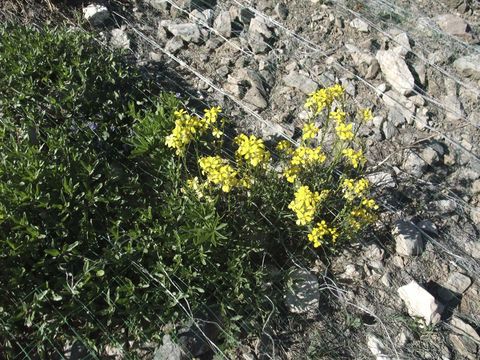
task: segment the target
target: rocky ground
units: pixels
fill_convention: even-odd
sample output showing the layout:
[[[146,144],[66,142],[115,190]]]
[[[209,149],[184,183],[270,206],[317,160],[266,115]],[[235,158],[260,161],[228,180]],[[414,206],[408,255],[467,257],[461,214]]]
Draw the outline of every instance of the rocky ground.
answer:
[[[353,246],[328,262],[319,260],[315,269],[295,269],[292,274],[293,292],[286,295],[290,311],[283,323],[265,326],[265,339],[254,340],[239,351],[239,358],[331,359],[335,358],[378,359],[478,359],[480,355],[480,245],[478,225],[480,221],[480,2],[464,0],[353,0],[335,1],[305,0],[280,2],[269,0],[250,2],[243,0],[113,0],[90,7],[83,3],[84,15],[104,43],[129,50],[141,66],[156,75],[160,85],[191,98],[191,103],[200,109],[208,104],[220,104],[238,125],[268,137],[296,138],[307,115],[302,105],[306,95],[320,87],[340,81],[358,105],[372,107],[376,116],[364,135],[369,149],[370,178],[377,186],[377,197],[383,206],[382,221],[378,223],[375,236]],[[156,356],[163,359],[162,351],[174,352],[175,346],[167,340]],[[51,4],[59,12],[66,5]]]

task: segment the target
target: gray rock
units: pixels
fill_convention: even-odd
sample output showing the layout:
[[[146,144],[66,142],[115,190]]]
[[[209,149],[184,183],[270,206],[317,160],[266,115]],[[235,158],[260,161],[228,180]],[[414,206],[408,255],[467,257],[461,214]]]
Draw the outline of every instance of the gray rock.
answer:
[[[301,314],[306,313],[314,313],[318,310],[319,304],[319,286],[317,277],[308,271],[303,269],[294,269],[289,272],[287,282],[287,288],[285,296],[285,300],[287,307],[291,313]]]
[[[446,213],[450,213],[455,211],[457,207],[457,202],[452,199],[444,199],[440,200],[437,200],[430,203],[433,207],[439,211],[444,214]]]
[[[416,256],[422,254],[424,250],[424,244],[421,233],[417,228],[411,221],[406,221],[402,220],[396,222],[392,231],[392,234],[395,240],[396,246],[396,253],[402,256]]]
[[[467,359],[472,360],[476,360],[480,354],[480,337],[474,328],[459,318],[454,315],[450,321],[450,325],[454,333],[449,336],[450,341],[458,352]]]
[[[285,85],[299,90],[305,94],[309,94],[317,90],[318,86],[315,82],[305,75],[294,71],[293,71],[283,78]]]
[[[467,42],[471,43],[475,41],[475,38],[471,32],[471,29],[467,22],[460,17],[456,15],[450,14],[445,14],[438,16],[435,20],[437,24],[442,30],[451,35],[459,38]]]
[[[230,38],[232,34],[232,21],[231,16],[229,11],[221,11],[215,19],[214,22],[213,27],[217,32],[220,35],[226,38]]]
[[[441,314],[443,310],[443,306],[439,303],[436,300],[433,296],[416,282],[412,280],[412,282],[398,289],[398,293],[400,297],[406,304],[410,316],[422,318],[427,325],[438,323],[441,318]]]
[[[406,120],[402,112],[399,108],[395,106],[389,109],[388,117],[388,121],[392,123],[394,127],[398,127],[406,123]]]
[[[405,160],[403,164],[404,169],[410,174],[417,177],[421,177],[423,175],[424,171],[428,165],[426,161],[413,151],[408,151]]]
[[[380,68],[378,62],[375,57],[371,54],[355,46],[350,44],[346,44],[345,47],[349,52],[355,65],[359,71],[360,75],[368,79],[373,79],[377,74]]]
[[[393,123],[389,121],[385,121],[382,125],[382,131],[384,135],[385,139],[389,140],[390,139],[394,137],[398,132],[398,131]]]
[[[445,284],[442,284],[443,288],[439,289],[439,295],[442,300],[446,302],[450,301],[454,298],[460,296],[469,288],[473,281],[467,276],[458,272],[451,272]]]
[[[181,360],[185,359],[185,357],[180,346],[172,342],[172,341],[169,335],[163,335],[163,344],[155,350],[154,356],[154,360]]]
[[[110,40],[111,45],[115,48],[124,49],[129,49],[130,47],[130,40],[124,28],[123,28],[112,29],[111,34],[112,36]]]
[[[414,82],[414,78],[409,69],[403,57],[395,51],[391,50],[384,51],[383,49],[377,52],[376,57],[380,65],[381,70],[389,84],[402,95],[408,95],[413,91],[415,83]]]
[[[388,172],[376,172],[378,173],[373,173],[366,176],[369,181],[374,187],[383,188],[395,188],[397,185],[392,175]]]
[[[361,32],[368,33],[370,30],[369,26],[366,22],[361,19],[357,18],[356,18],[349,22],[351,27]]]
[[[256,33],[261,35],[267,40],[271,39],[273,37],[273,33],[271,29],[267,25],[266,21],[263,17],[257,16],[255,16],[252,20],[251,18],[249,29],[249,33]]]
[[[431,147],[427,147],[421,151],[420,157],[429,165],[434,165],[438,163],[439,163],[440,159],[439,153],[434,149]]]
[[[169,2],[168,0],[147,0],[146,2],[148,3],[154,8],[161,11],[167,11]]]
[[[464,112],[463,107],[457,96],[453,95],[446,95],[444,96],[443,105],[445,106],[446,118],[447,120],[452,121],[458,121],[463,120],[464,116],[465,116]]]
[[[197,9],[195,9],[191,11],[189,15],[189,19],[193,22],[198,23],[201,25],[206,24],[207,22],[207,18],[206,14],[202,12]]]
[[[275,7],[274,12],[275,10],[275,13],[280,19],[285,20],[288,16],[288,10],[287,6],[283,3],[278,3]]]
[[[168,41],[165,46],[165,49],[173,54],[176,54],[184,45],[184,43],[181,36],[175,36],[169,40]]]
[[[259,109],[263,109],[268,106],[267,97],[267,92],[263,84],[263,81],[261,77],[256,71],[248,69],[238,69],[234,75],[229,75],[225,87],[226,90],[232,92],[235,96],[239,97],[249,104]]]
[[[469,77],[476,80],[480,80],[480,54],[472,54],[474,55],[465,56],[458,59],[453,63],[454,66],[459,73],[466,77]]]
[[[438,230],[436,225],[429,220],[423,220],[418,223],[417,222],[417,227],[428,235],[433,236],[437,236],[438,234]]]
[[[84,18],[92,24],[92,25],[96,26],[100,26],[104,24],[109,18],[110,14],[108,10],[105,6],[96,4],[90,4],[82,9]]]
[[[465,249],[468,254],[474,258],[479,259],[480,259],[480,242],[478,241],[470,241],[465,244]]]
[[[175,36],[181,37],[184,41],[189,42],[199,43],[201,39],[201,34],[199,28],[197,24],[189,23],[182,24],[169,24],[167,27],[168,31]]]

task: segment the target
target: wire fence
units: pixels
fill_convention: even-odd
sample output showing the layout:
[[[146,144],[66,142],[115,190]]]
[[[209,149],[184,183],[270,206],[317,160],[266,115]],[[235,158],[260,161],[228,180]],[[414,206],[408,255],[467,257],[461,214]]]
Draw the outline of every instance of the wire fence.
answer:
[[[262,326],[260,340],[256,347],[258,357],[272,359],[283,358],[282,347],[297,347],[299,356],[313,340],[304,332],[312,330],[311,323],[323,324],[322,332],[329,341],[336,341],[336,347],[347,349],[345,358],[354,354],[360,354],[358,358],[368,358],[363,334],[345,332],[346,325],[338,323],[340,311],[315,313],[315,319],[294,319],[267,298],[266,302],[271,303],[271,309]],[[396,358],[415,358],[416,354],[413,346],[406,355],[404,350],[399,351],[395,338],[402,327],[391,317],[396,304],[389,304],[385,299],[397,297],[396,289],[404,284],[405,278],[392,276],[391,284],[386,288],[379,278],[368,286],[360,286],[362,293],[375,304],[383,303],[384,307],[392,310],[379,314],[368,304],[357,304],[351,296],[353,286],[337,281],[328,270],[324,270],[317,273],[321,280],[319,289],[322,299],[330,299],[330,306],[343,307],[347,314],[367,315],[374,318],[375,332],[385,339],[389,354]],[[196,69],[196,64],[188,62],[168,51],[155,37],[155,30],[149,30],[149,20],[140,23],[115,10],[113,14],[118,24],[124,24],[131,35],[146,48],[161,52],[168,59],[213,90],[215,96],[225,97],[232,108],[240,109],[242,116],[249,116],[267,127],[272,126],[272,121],[265,118],[242,100],[231,94],[215,81]],[[458,240],[447,228],[438,230],[438,236],[434,237],[422,231],[431,247],[427,249],[428,256],[450,263],[472,275],[480,273],[480,263],[466,253]],[[234,0],[230,1],[219,1],[216,5],[217,10],[227,10],[232,6],[247,9],[277,29],[297,48],[302,50],[302,54],[315,59],[324,59],[329,56],[330,51],[290,29],[264,12],[258,10],[254,3]],[[470,204],[448,184],[417,178],[405,172],[398,171],[398,182],[406,184],[407,188],[419,192],[426,186],[438,194],[437,199],[451,199],[456,205],[454,214],[466,219],[466,214],[479,209]],[[192,310],[187,300],[177,304],[192,322],[192,328],[201,335],[213,352],[220,358],[230,358],[205,331],[205,323],[213,323],[222,332],[222,321],[214,316],[207,319],[198,317]],[[382,25],[391,28],[393,24],[354,10],[343,1],[334,1],[336,10],[348,17],[354,16],[367,22],[375,32],[395,42],[394,38],[383,30]],[[433,137],[444,140],[475,161],[480,161],[475,149],[466,149],[456,135],[426,124],[423,120],[412,114],[413,120],[430,131]],[[149,357],[158,345],[157,343],[143,344],[145,350],[137,349],[136,353],[126,352],[123,340],[112,336],[111,356],[121,358]],[[213,99],[204,99],[191,87],[176,82],[185,75],[172,67],[172,77],[167,73],[161,74],[167,82],[176,83],[183,95],[194,99],[201,106],[207,108]],[[157,277],[139,263],[134,262],[123,271],[135,272],[152,286],[176,299],[176,295],[170,292]],[[389,201],[390,192],[383,190],[379,195],[383,213],[399,218],[410,213],[407,204]],[[429,61],[429,57],[412,50],[413,55],[434,71],[454,81],[458,85],[479,94],[478,87],[465,83],[449,71]],[[391,258],[395,256],[391,246],[394,241],[389,232],[380,231],[372,234],[372,240],[363,242],[377,245]],[[373,6],[384,6],[397,15],[408,20],[419,15],[406,8],[398,6],[393,2],[378,0],[367,2]],[[373,83],[355,73],[347,66],[338,62],[333,63],[370,91],[372,99],[379,96]],[[102,358],[94,348],[89,348],[88,342],[70,321],[68,315],[64,317],[65,324],[83,345],[93,359]],[[76,310],[95,321],[106,336],[110,336],[109,331],[89,308],[96,299],[92,298],[90,303],[78,303]],[[465,43],[431,26],[432,30],[440,35],[444,45],[453,43],[469,52],[477,52],[478,48]],[[415,89],[415,94],[420,96],[441,114],[457,111],[445,106],[442,101]],[[249,57],[255,56],[252,51],[221,35],[207,23],[202,23],[211,33],[221,37],[224,42]],[[36,347],[28,348],[17,342],[17,347],[22,350],[14,359],[36,359]],[[310,272],[311,264],[291,253],[291,261],[297,268]],[[181,279],[173,274],[163,273],[169,283],[181,293],[183,285]],[[67,358],[66,349],[57,344],[52,338],[49,345],[55,349],[57,358]],[[464,127],[475,131],[479,126],[462,114],[457,114]],[[386,155],[382,166],[374,167],[376,171],[391,171],[387,160],[396,154],[392,153]],[[341,349],[332,349],[327,346],[326,353],[319,352],[318,358],[329,358],[328,352],[342,354]],[[278,135],[296,144],[295,140],[288,136],[289,130],[280,123],[282,130]],[[442,352],[437,343],[426,344],[432,354],[438,355]],[[185,14],[190,13],[176,1],[168,0],[169,4]],[[230,334],[222,334],[240,347],[245,340],[232,338]],[[130,49],[132,56],[138,60],[143,60],[143,53]],[[17,339],[4,326],[2,330],[14,344]],[[159,330],[166,325],[159,314],[158,319],[149,319],[159,323]],[[284,274],[291,270],[277,263],[277,268]],[[409,111],[398,99],[390,98],[399,107]],[[334,259],[324,259],[320,253],[318,261],[334,263]],[[470,241],[476,241],[476,234],[465,234]],[[311,74],[316,72],[306,64],[303,68]],[[193,4],[200,9],[206,4],[201,1]],[[319,76],[313,79],[322,85],[326,85]],[[111,283],[122,281],[120,276],[111,279]],[[273,284],[280,295],[285,290]],[[13,294],[9,294],[14,302],[21,301]],[[65,21],[73,26],[78,26],[66,17]],[[421,38],[414,38],[417,44],[423,44]],[[165,89],[163,82],[158,84],[159,90]],[[300,328],[300,335],[293,331],[294,327]],[[380,226],[388,229],[389,221]],[[153,94],[145,93],[146,97],[152,99]],[[108,295],[104,292],[97,297],[103,297]],[[385,293],[385,298],[380,298],[380,293]],[[56,303],[51,303],[52,308],[56,309]],[[411,278],[419,278],[413,272]],[[356,255],[362,250],[353,250]],[[123,164],[125,172],[130,170]],[[276,55],[277,62],[283,61]],[[80,131],[88,130],[79,126]],[[141,299],[136,300],[141,307]],[[252,333],[259,329],[249,329]],[[397,27],[403,31],[408,29]],[[100,41],[101,46],[107,46]]]

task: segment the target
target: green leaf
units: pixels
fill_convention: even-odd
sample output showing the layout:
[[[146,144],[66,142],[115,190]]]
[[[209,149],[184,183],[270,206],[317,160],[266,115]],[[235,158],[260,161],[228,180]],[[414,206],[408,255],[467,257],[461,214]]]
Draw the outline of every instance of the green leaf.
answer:
[[[60,253],[60,251],[56,249],[47,249],[43,251],[46,253],[46,254],[51,256],[54,257],[58,256]]]

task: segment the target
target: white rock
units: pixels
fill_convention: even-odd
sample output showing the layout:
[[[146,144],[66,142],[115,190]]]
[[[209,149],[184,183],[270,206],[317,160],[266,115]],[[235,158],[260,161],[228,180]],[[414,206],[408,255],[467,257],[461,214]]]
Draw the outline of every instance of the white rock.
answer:
[[[426,161],[416,153],[413,151],[408,151],[405,160],[403,164],[404,169],[410,174],[416,177],[421,177],[424,171],[427,166],[428,165]]]
[[[83,14],[85,19],[89,21],[92,25],[99,26],[103,24],[109,17],[110,15],[108,10],[105,6],[96,4],[91,4],[83,8]]]
[[[385,77],[385,78],[390,85],[402,95],[408,95],[413,91],[415,83],[414,78],[409,69],[403,57],[395,51],[391,50],[384,51],[383,49],[377,52],[376,57],[380,65],[381,70]]]
[[[446,111],[446,119],[450,121],[459,121],[463,119],[465,114],[464,113],[463,107],[457,96],[453,95],[445,95],[443,101],[443,106],[445,107]]]
[[[461,335],[465,335],[470,337],[480,343],[480,337],[473,327],[466,323],[462,320],[459,318],[455,316],[453,316],[450,321],[450,325],[452,326],[452,330],[458,334]]]
[[[410,40],[407,34],[408,33],[403,32],[393,37],[394,46],[395,46],[393,50],[394,51],[403,57],[404,57],[411,51]]]
[[[361,32],[368,33],[370,30],[369,26],[366,22],[361,19],[357,18],[354,18],[350,23],[350,25],[351,27],[356,29]]]
[[[468,254],[477,259],[480,259],[480,243],[479,241],[473,242],[475,241],[470,241],[465,244],[465,250],[466,250]]]
[[[227,38],[231,37],[232,33],[232,26],[231,22],[232,22],[231,16],[229,11],[223,11],[219,13],[217,17],[214,21],[213,26],[219,35],[224,37]]]
[[[424,245],[422,237],[420,231],[416,227],[411,221],[405,221],[401,220],[396,222],[392,232],[396,245],[396,253],[402,256],[406,256],[419,255],[424,251]]]
[[[472,54],[474,55],[465,56],[458,59],[453,63],[454,67],[464,76],[469,77],[476,80],[480,80],[480,54]]]
[[[299,314],[304,313],[314,313],[318,310],[319,302],[319,284],[316,276],[306,270],[300,269],[293,269],[288,276],[287,288],[285,296],[285,302],[290,312]]]
[[[397,186],[395,181],[391,173],[387,172],[376,172],[378,173],[373,173],[366,176],[369,181],[374,187],[385,188],[394,188]]]
[[[124,28],[116,28],[118,29],[113,29],[111,32],[112,36],[110,42],[113,47],[121,49],[129,49],[130,47],[130,41],[126,32]]]
[[[376,360],[389,360],[390,358],[389,356],[385,355],[385,347],[381,341],[380,339],[379,339],[375,336],[371,334],[370,333],[367,337],[367,345],[371,352],[376,358]]]
[[[442,300],[447,301],[451,301],[455,296],[460,296],[469,288],[473,281],[467,276],[458,272],[452,272],[449,276],[445,284],[442,284],[443,289],[440,289],[439,294]]]
[[[474,37],[470,30],[470,27],[467,22],[460,17],[452,14],[445,14],[438,16],[435,20],[438,26],[444,31],[449,34],[453,36],[458,37],[468,42],[472,42],[474,39]]]
[[[427,325],[439,323],[441,317],[441,313],[443,310],[443,306],[437,302],[435,298],[415,281],[414,281],[398,289],[398,293],[400,297],[406,304],[410,316],[415,317],[421,317]]]

